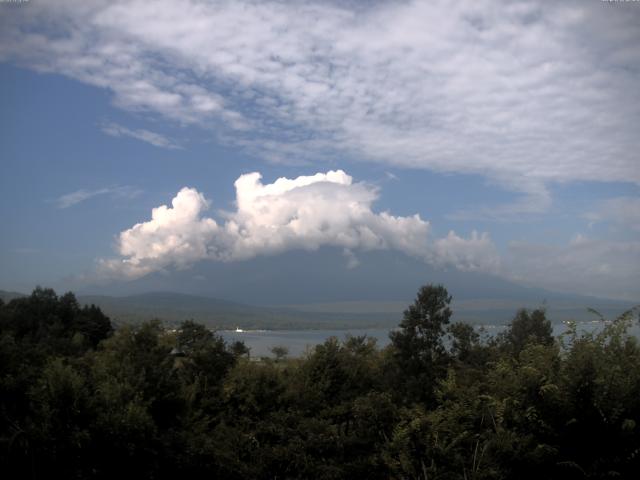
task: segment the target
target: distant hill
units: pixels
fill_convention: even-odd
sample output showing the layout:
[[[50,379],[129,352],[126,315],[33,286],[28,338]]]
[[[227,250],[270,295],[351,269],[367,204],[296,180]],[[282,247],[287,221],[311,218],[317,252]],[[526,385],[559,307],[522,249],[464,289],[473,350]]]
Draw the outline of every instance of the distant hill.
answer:
[[[635,306],[635,303],[589,297],[573,297],[564,298],[556,296],[553,300],[539,302],[528,300],[498,299],[481,299],[459,300],[454,299],[451,306],[453,312],[452,321],[460,321],[474,324],[501,325],[509,323],[519,309],[524,308],[533,309],[542,307],[546,309],[548,317],[554,324],[569,320],[582,321],[589,321],[598,318],[588,309],[594,309],[600,313],[606,318],[614,318]],[[290,305],[282,306],[286,309],[302,312],[311,312],[316,314],[329,313],[336,315],[341,314],[396,314],[398,319],[411,302],[393,301],[395,302],[356,301],[358,302],[343,302]]]
[[[346,328],[356,326],[360,328],[396,326],[398,316],[385,313],[375,315],[344,312],[303,312],[292,309],[253,306],[224,300],[200,296],[166,292],[151,292],[149,293],[120,297],[115,296],[81,295],[77,299],[84,304],[94,304],[98,306],[116,322],[122,323],[142,321],[157,318],[170,323],[191,319],[218,329],[232,329],[238,327],[246,329],[301,329],[324,328]]]
[[[6,303],[10,301],[15,298],[19,298],[25,296],[25,294],[21,293],[8,291],[0,290],[0,299],[4,302]]]
[[[391,328],[397,326],[402,317],[402,312],[412,301],[364,301],[294,304],[267,307],[250,305],[210,297],[169,292],[151,292],[142,294],[119,296],[95,295],[77,295],[81,304],[96,304],[116,323],[135,323],[156,318],[171,324],[191,319],[217,329],[314,329],[369,328]],[[454,321],[463,321],[476,324],[501,325],[508,323],[519,308],[530,308],[545,307],[551,320],[556,323],[566,320],[586,321],[597,318],[587,308],[596,309],[608,318],[612,318],[634,306],[631,302],[559,294],[553,293],[543,302],[526,299],[454,299],[452,305]],[[0,291],[0,297],[6,302],[25,294],[15,292]]]
[[[171,324],[191,319],[217,329],[234,329],[238,327],[246,329],[328,329],[390,327],[397,325],[399,316],[384,312],[373,314],[369,313],[329,312],[304,312],[294,309],[253,306],[209,297],[169,292],[150,292],[141,294],[122,296],[92,295],[77,295],[78,302],[85,305],[93,304],[99,306],[116,324],[140,322],[153,319],[158,319]],[[22,293],[4,291],[0,290],[0,298],[6,302],[26,295]]]

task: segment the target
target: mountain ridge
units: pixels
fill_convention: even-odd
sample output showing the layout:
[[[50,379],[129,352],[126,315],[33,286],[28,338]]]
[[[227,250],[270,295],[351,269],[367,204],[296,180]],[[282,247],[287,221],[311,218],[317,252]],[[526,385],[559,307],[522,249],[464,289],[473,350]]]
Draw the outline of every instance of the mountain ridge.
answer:
[[[157,318],[172,325],[189,318],[216,329],[253,328],[282,329],[301,329],[393,328],[398,324],[406,307],[410,304],[412,300],[332,302],[268,306],[254,305],[206,296],[164,291],[153,291],[121,296],[99,295],[77,295],[78,301],[84,305],[96,304],[117,324],[126,323],[136,323]],[[520,299],[482,299],[452,300],[453,320],[478,324],[497,325],[504,324],[511,320],[519,308],[547,308],[550,319],[556,323],[570,319],[584,321],[596,318],[587,309],[592,308],[599,311],[606,317],[614,317],[635,306],[633,302],[574,295],[560,296],[546,303]],[[5,302],[25,295],[18,292],[0,291],[0,296]]]

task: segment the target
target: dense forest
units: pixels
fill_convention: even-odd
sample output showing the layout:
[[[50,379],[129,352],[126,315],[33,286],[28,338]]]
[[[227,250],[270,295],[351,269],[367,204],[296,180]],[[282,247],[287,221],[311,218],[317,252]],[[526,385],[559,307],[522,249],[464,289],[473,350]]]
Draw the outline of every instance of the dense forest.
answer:
[[[205,327],[187,319],[176,329],[165,328],[159,320],[115,328],[98,307],[80,305],[71,292],[58,297],[53,290],[37,288],[30,296],[0,303],[0,468],[6,478],[180,478],[265,479],[309,478],[452,479],[517,478],[521,479],[636,478],[640,464],[640,345],[627,329],[636,321],[633,310],[606,323],[595,333],[578,332],[574,325],[558,339],[552,336],[551,323],[544,310],[518,311],[506,331],[495,337],[484,337],[467,324],[451,323],[451,298],[443,286],[422,286],[384,350],[368,337],[331,338],[301,358],[288,358],[282,349],[275,358],[255,360],[242,343],[229,344]]]

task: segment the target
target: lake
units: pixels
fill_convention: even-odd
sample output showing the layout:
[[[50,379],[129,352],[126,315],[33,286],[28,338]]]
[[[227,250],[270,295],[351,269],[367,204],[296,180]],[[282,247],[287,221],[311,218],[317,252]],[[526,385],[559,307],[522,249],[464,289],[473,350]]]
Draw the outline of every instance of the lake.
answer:
[[[389,344],[389,333],[392,329],[384,328],[382,329],[320,330],[251,330],[240,332],[225,330],[216,332],[229,342],[238,340],[244,342],[250,349],[252,357],[272,356],[270,349],[275,346],[282,346],[288,349],[290,358],[303,355],[306,350],[324,342],[332,336],[342,340],[348,335],[357,336],[365,335],[376,339],[378,347],[382,348]],[[602,322],[578,322],[578,331],[593,331],[602,327]],[[488,335],[494,335],[503,330],[506,326],[484,326]],[[553,336],[558,336],[566,330],[566,325],[563,323],[553,325]],[[640,329],[636,321],[630,331],[633,335],[640,336]]]
[[[388,336],[391,329],[354,329],[350,330],[251,330],[240,333],[233,331],[217,331],[226,341],[243,341],[250,349],[252,357],[272,356],[270,349],[275,346],[282,346],[287,348],[291,357],[301,356],[307,349],[324,342],[332,336],[342,340],[349,334],[353,336],[366,335],[376,339],[378,347],[385,347],[389,342]]]

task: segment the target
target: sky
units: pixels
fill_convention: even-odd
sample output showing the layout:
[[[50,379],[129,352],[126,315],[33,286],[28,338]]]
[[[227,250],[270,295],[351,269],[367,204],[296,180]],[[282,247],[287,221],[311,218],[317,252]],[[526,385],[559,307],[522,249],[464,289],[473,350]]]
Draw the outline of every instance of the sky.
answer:
[[[340,284],[340,299],[360,300],[363,286],[374,277],[391,289],[405,265],[424,270],[426,278],[455,278],[481,290],[490,282],[625,300],[640,300],[640,2],[567,1],[347,2],[68,1],[0,2],[0,214],[0,289],[28,291],[37,284],[82,291],[129,291],[156,288],[233,296],[248,283],[306,297],[301,281],[319,271]],[[337,296],[329,293],[308,298],[331,301]]]

